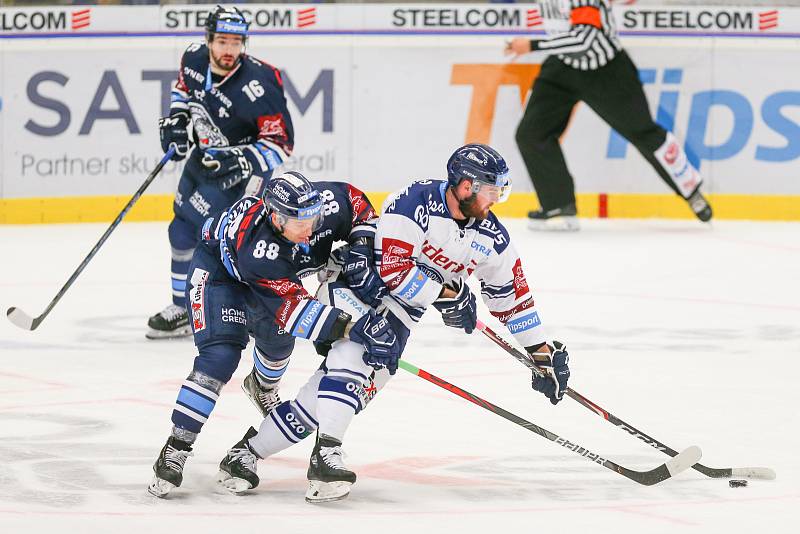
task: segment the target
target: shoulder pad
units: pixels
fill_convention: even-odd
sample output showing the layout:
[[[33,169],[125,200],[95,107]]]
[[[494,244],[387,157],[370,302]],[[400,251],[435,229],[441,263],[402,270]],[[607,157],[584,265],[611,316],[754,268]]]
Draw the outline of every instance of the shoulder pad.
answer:
[[[494,249],[497,254],[501,254],[508,246],[510,242],[510,237],[506,229],[499,220],[494,213],[490,212],[488,217],[479,223],[477,230],[479,234],[487,236],[493,240],[494,245]]]

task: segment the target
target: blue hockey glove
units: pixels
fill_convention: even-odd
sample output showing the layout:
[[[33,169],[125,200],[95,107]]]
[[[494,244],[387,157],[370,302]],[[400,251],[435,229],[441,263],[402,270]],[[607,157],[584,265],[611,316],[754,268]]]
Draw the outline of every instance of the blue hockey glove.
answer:
[[[566,347],[563,343],[557,341],[553,341],[553,346],[550,347],[552,354],[540,353],[535,353],[531,354],[536,365],[545,372],[546,377],[540,377],[535,373],[533,374],[532,385],[533,389],[542,393],[549,398],[551,403],[555,405],[561,400],[568,387],[568,381],[570,376],[569,361],[569,356]]]
[[[461,279],[452,289],[457,293],[455,297],[451,298],[446,298],[442,297],[433,302],[433,306],[440,311],[445,325],[456,328],[463,329],[468,335],[476,328],[477,320],[476,299],[465,282]]]
[[[205,150],[202,161],[203,164],[206,168],[206,172],[208,179],[217,180],[222,190],[228,190],[242,182],[247,180],[252,176],[253,170],[252,165],[246,157],[242,149],[237,147],[228,147],[224,148],[210,148]]]
[[[362,344],[365,348],[363,356],[364,362],[376,369],[387,368],[391,376],[396,373],[401,351],[400,343],[394,331],[386,318],[377,314],[370,308],[369,313],[356,320],[348,335],[352,341]]]
[[[377,306],[388,290],[374,266],[372,246],[365,243],[352,245],[343,256],[344,263],[342,270],[349,288],[366,304],[371,307]]]
[[[162,150],[166,153],[172,145],[175,147],[175,152],[170,160],[177,161],[182,161],[186,156],[189,149],[189,138],[187,129],[189,122],[188,114],[183,112],[179,112],[167,117],[160,118],[158,122]]]

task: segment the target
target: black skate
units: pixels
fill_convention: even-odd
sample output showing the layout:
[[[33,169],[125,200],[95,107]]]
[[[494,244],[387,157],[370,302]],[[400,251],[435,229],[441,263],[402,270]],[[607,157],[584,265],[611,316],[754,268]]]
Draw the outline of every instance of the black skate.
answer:
[[[356,480],[356,474],[346,468],[343,462],[344,453],[341,448],[341,442],[329,436],[323,434],[318,437],[310,459],[310,463],[307,473],[309,485],[305,498],[308,503],[319,503],[335,501],[346,498]]]
[[[712,209],[706,198],[702,194],[698,187],[686,201],[699,220],[703,222],[707,222],[711,220],[713,214]]]
[[[563,207],[546,210],[542,208],[537,210],[528,212],[528,225],[529,229],[543,231],[577,231],[580,227],[577,218],[576,204],[572,203]]]
[[[188,313],[185,307],[182,307],[172,304],[157,314],[149,318],[148,323],[149,330],[145,336],[149,339],[156,339],[175,338],[188,336],[192,334]]]
[[[230,449],[220,464],[220,470],[218,474],[218,482],[227,490],[235,494],[239,494],[258,486],[259,480],[257,473],[257,463],[258,457],[248,444],[248,440],[258,433],[254,428],[250,427],[244,437]]]
[[[281,400],[278,393],[278,388],[277,383],[274,387],[267,389],[261,386],[257,379],[255,370],[254,368],[248,376],[244,379],[241,386],[246,395],[261,413],[262,417],[266,417],[269,413],[281,403]]]
[[[153,467],[154,473],[154,477],[148,488],[148,492],[156,497],[163,498],[173,489],[180,486],[182,482],[184,465],[188,457],[192,455],[192,446],[188,443],[171,436],[162,449]]]

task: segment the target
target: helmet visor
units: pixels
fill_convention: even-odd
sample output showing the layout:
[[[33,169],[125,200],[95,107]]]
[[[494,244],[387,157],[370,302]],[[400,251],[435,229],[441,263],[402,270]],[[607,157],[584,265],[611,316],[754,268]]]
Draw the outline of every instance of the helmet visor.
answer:
[[[312,232],[318,230],[322,225],[324,219],[323,200],[320,198],[318,202],[310,206],[298,209],[296,215],[290,215],[283,213],[278,209],[275,209],[278,219],[278,221],[281,226],[293,231],[300,232],[310,229]]]
[[[478,180],[474,180],[472,184],[472,193],[479,195],[494,203],[499,203],[504,202],[509,198],[512,187],[512,182],[508,172],[498,176],[495,184],[491,184]]]

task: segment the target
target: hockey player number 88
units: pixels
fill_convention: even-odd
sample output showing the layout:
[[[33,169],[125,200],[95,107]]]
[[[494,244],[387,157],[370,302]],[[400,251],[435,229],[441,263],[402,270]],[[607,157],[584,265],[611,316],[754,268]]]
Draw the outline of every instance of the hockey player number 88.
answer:
[[[325,202],[323,212],[324,215],[327,216],[334,213],[338,213],[339,209],[339,205],[337,201],[334,200],[334,194],[329,190],[322,190],[321,196]]]
[[[277,258],[278,254],[279,246],[275,243],[270,243],[268,247],[265,240],[261,240],[257,243],[253,252],[253,256],[259,259],[265,257],[271,260]]]

